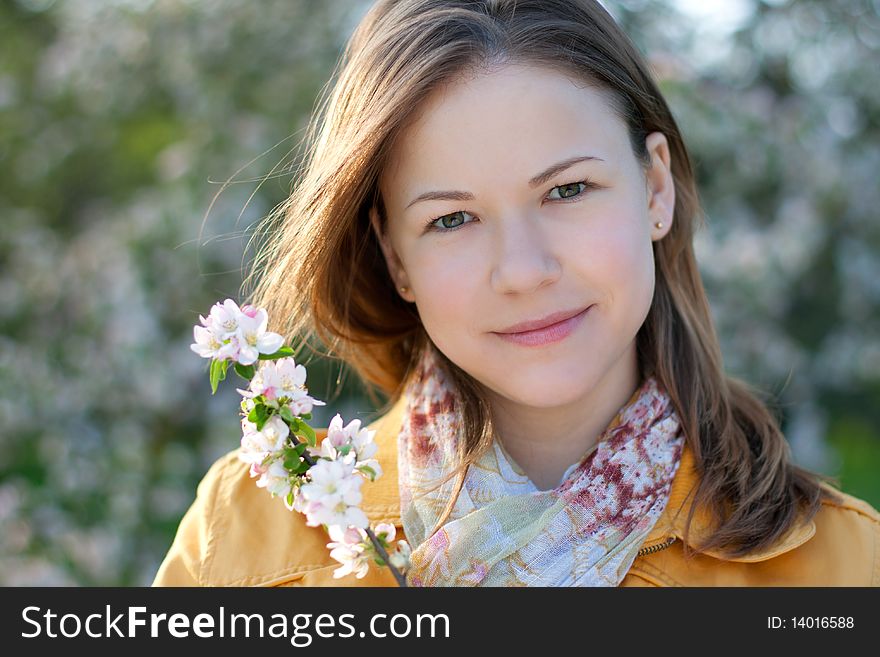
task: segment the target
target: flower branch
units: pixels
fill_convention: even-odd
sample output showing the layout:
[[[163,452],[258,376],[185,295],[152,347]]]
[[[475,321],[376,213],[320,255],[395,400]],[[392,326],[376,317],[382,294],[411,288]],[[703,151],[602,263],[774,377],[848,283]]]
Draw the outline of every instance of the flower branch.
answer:
[[[359,419],[344,425],[339,413],[332,418],[325,437],[318,446],[315,431],[307,424],[314,406],[326,405],[308,394],[305,367],[295,362],[292,348],[283,345],[282,335],[267,331],[268,317],[265,310],[248,305],[239,307],[232,299],[213,305],[208,317],[200,316],[200,325],[194,326],[192,350],[202,357],[211,359],[209,374],[213,395],[226,377],[230,363],[237,375],[248,382],[247,389],[236,389],[241,395],[241,449],[238,457],[250,467],[250,476],[257,478],[256,485],[283,499],[287,508],[304,514],[308,526],[322,525],[330,536],[330,556],[342,565],[333,572],[336,579],[352,572],[360,579],[368,572],[370,562],[389,567],[400,586],[406,586],[405,573],[409,566],[411,551],[407,542],[400,539],[392,549],[396,528],[386,522],[371,528],[367,517],[359,506],[362,500],[361,486],[365,480],[374,481],[382,475],[382,469],[375,455],[374,431],[362,427]]]

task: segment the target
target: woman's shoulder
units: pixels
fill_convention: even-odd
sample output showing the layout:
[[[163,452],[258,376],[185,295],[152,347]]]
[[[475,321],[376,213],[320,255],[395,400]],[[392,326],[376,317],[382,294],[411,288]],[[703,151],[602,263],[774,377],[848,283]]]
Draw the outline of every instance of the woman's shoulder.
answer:
[[[880,513],[868,502],[823,483],[837,498],[823,500],[819,510],[810,521],[794,529],[775,546],[757,553],[737,558],[725,558],[721,553],[699,554],[687,560],[680,544],[637,561],[631,574],[634,584],[696,586],[880,586]]]
[[[198,485],[195,500],[182,518],[171,546],[157,572],[152,586],[206,586],[351,585],[366,586],[395,584],[388,573],[372,570],[365,578],[357,579],[352,575],[336,580],[332,572],[341,565],[331,558],[327,544],[330,540],[324,528],[308,526],[302,514],[288,510],[283,501],[257,485],[247,465],[240,460],[238,447],[219,457],[210,467]],[[396,487],[397,470],[392,431],[386,430],[387,413],[368,426],[378,430],[379,457],[385,471],[378,481],[363,485],[364,502],[361,506],[372,522],[391,522],[400,527]],[[326,427],[314,430],[319,441],[326,435]]]
[[[816,533],[809,543],[813,542],[813,551],[822,566],[827,569],[827,580],[832,583],[838,582],[842,585],[871,586],[880,586],[880,512],[866,501],[824,484],[838,499],[826,499],[815,517]]]
[[[880,513],[869,502],[822,483],[837,499],[825,499],[812,521],[815,531],[812,537],[800,546],[764,563],[766,568],[761,574],[766,574],[769,580],[768,585],[823,586],[880,586]]]
[[[326,544],[329,539],[315,528],[307,526],[303,515],[289,511],[280,499],[271,497],[267,491],[256,486],[247,466],[238,458],[239,448],[220,457],[214,462],[198,485],[196,498],[182,519],[171,547],[156,575],[153,586],[233,586],[276,585],[309,569],[332,566]],[[311,555],[314,563],[309,562],[305,555]]]

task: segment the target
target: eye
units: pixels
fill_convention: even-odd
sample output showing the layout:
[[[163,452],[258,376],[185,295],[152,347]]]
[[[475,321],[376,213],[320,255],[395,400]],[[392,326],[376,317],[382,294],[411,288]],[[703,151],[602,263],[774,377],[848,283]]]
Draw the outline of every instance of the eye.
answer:
[[[573,183],[569,183],[565,185],[558,185],[549,191],[551,195],[557,189],[561,190],[559,197],[555,198],[548,196],[552,201],[565,201],[572,198],[582,197],[582,193],[589,189],[597,189],[601,186],[588,180],[582,180],[579,182]],[[583,189],[578,188],[583,185]]]
[[[428,220],[426,229],[441,232],[449,232],[457,229],[466,223],[462,217],[465,215],[474,216],[469,213],[464,211],[457,211],[457,212],[436,217]],[[438,223],[442,225],[434,225]]]
[[[456,211],[454,213],[433,217],[426,222],[426,231],[445,232],[450,232],[457,229],[470,222],[464,221],[463,216],[474,216],[466,211]],[[548,194],[549,200],[567,202],[579,199],[587,189],[597,189],[602,186],[586,180],[557,186],[552,189],[551,194],[556,190],[561,190],[559,196],[555,198]]]

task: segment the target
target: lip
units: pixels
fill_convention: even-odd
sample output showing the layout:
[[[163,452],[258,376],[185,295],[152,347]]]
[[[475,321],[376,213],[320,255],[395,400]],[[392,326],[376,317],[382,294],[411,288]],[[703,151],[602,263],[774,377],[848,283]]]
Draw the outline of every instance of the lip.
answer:
[[[511,327],[504,332],[493,332],[505,341],[527,346],[537,346],[560,341],[572,333],[593,306],[573,311],[565,311],[551,315],[542,319],[518,324]]]
[[[545,328],[576,316],[588,308],[581,307],[579,308],[557,312],[539,319],[518,323],[494,333],[500,334],[510,334],[527,332]]]

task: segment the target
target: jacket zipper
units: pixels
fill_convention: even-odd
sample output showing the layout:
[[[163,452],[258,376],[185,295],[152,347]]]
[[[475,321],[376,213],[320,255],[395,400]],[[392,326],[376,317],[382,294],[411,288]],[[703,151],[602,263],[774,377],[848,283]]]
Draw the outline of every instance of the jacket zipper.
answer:
[[[678,539],[674,536],[669,536],[665,541],[657,544],[640,549],[637,554],[637,557],[644,556],[648,554],[652,554],[667,548],[671,546]]]

